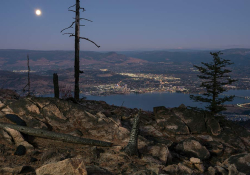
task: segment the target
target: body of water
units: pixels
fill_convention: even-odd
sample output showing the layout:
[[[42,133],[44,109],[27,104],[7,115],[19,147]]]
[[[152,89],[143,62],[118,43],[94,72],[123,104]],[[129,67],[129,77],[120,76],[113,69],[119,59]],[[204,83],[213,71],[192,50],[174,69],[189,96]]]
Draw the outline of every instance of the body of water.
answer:
[[[163,106],[172,108],[173,107],[177,107],[183,104],[186,106],[199,107],[203,107],[207,104],[206,103],[196,102],[190,99],[189,94],[177,93],[167,93],[169,92],[160,93],[154,92],[156,93],[135,94],[117,95],[101,96],[81,95],[81,97],[87,97],[87,100],[89,100],[104,101],[111,105],[122,106],[130,108],[140,108],[147,111],[153,111],[153,107],[159,106]],[[223,94],[234,95],[239,96],[234,98],[235,99],[231,102],[227,102],[224,104],[235,104],[250,103],[250,99],[240,98],[241,97],[246,97],[246,96],[250,97],[250,90],[229,90],[228,92],[224,92]],[[44,95],[44,97],[51,97],[55,96],[52,94],[48,94],[50,95]]]
[[[183,104],[187,106],[198,107],[204,107],[205,103],[197,102],[192,101],[189,96],[189,94],[175,93],[169,93],[165,92],[167,93],[153,93],[137,94],[119,95],[101,96],[97,96],[83,95],[89,100],[91,100],[104,101],[111,105],[113,104],[117,106],[122,106],[120,105],[130,108],[140,108],[144,110],[151,111],[153,111],[153,107],[160,106],[171,107],[177,107]],[[229,91],[224,93],[224,94],[240,96],[241,97],[246,96],[250,97],[250,90],[231,90]],[[250,99],[246,99],[237,97],[235,97],[233,101],[225,103],[226,104],[250,103]]]

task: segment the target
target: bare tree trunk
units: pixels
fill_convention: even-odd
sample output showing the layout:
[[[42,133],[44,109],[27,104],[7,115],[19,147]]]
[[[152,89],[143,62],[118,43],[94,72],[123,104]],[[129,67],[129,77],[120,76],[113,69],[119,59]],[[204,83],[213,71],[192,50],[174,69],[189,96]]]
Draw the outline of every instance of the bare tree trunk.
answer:
[[[58,77],[57,73],[54,73],[53,76],[54,91],[54,96],[55,98],[59,98],[59,88],[58,81]]]
[[[78,102],[79,98],[79,72],[80,68],[79,65],[79,31],[80,23],[79,25],[80,21],[80,14],[79,9],[80,11],[80,0],[76,0],[76,8],[75,12],[76,10],[75,27],[75,66],[74,64],[75,72],[75,86],[74,97]]]
[[[27,85],[28,87],[28,92],[27,96],[31,95],[30,94],[30,71],[29,60],[29,56],[27,53],[27,59],[28,73],[28,82],[23,89],[23,92],[27,91],[25,89]]]
[[[83,7],[82,9],[80,6],[80,0],[76,0],[76,4],[73,5],[68,8],[68,11],[71,11],[75,13],[75,20],[69,27],[65,28],[61,31],[61,33],[65,30],[72,28],[73,24],[75,23],[75,34],[73,33],[63,33],[65,34],[69,34],[69,38],[70,37],[74,36],[75,38],[75,58],[74,69],[75,84],[74,97],[77,102],[79,99],[79,91],[80,93],[79,86],[79,74],[84,72],[82,71],[80,71],[80,67],[79,52],[79,43],[80,39],[83,39],[93,43],[94,44],[99,48],[100,46],[98,45],[93,41],[89,39],[84,37],[80,37],[80,26],[84,26],[85,25],[80,25],[80,20],[86,20],[92,22],[92,21],[85,18],[80,18],[80,10],[81,8],[84,12],[85,11]],[[71,10],[70,8],[74,7],[74,6],[76,7],[75,10]]]
[[[28,97],[30,94],[30,72],[29,59],[29,55],[27,55],[27,59],[28,73]]]

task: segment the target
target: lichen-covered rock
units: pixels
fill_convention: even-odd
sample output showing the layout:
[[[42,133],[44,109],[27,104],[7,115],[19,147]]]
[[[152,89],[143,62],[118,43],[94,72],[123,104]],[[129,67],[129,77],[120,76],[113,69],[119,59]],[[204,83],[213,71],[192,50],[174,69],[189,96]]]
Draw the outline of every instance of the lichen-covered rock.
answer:
[[[87,171],[84,163],[83,160],[76,158],[74,158],[70,159],[65,159],[65,160],[54,163],[47,164],[35,170],[37,175],[54,174],[66,175],[70,174],[79,175],[87,175]]]
[[[188,157],[194,157],[198,158],[202,160],[206,159],[210,157],[210,153],[209,152],[206,148],[206,147],[201,145],[197,140],[190,138],[179,143],[175,148],[177,152],[179,152]]]

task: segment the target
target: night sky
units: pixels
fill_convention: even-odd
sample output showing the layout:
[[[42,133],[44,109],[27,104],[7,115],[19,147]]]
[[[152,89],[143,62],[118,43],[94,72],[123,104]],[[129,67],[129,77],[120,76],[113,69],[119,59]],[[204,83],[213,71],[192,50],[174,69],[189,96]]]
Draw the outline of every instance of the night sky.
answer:
[[[177,49],[216,49],[239,48],[250,48],[250,0],[145,0],[81,0],[81,6],[85,8],[86,12],[81,12],[81,17],[90,19],[94,22],[82,21],[81,24],[87,25],[81,28],[81,36],[86,37],[94,41],[102,47],[98,48],[88,41],[82,40],[80,46],[80,50],[107,51],[142,50]],[[74,50],[74,39],[60,33],[62,29],[68,27],[73,21],[74,13],[68,11],[68,7],[75,4],[75,0],[0,0],[0,49],[19,49],[42,50]],[[35,9],[40,9],[42,13],[41,17],[35,14]],[[72,32],[74,29],[70,29],[66,32]]]

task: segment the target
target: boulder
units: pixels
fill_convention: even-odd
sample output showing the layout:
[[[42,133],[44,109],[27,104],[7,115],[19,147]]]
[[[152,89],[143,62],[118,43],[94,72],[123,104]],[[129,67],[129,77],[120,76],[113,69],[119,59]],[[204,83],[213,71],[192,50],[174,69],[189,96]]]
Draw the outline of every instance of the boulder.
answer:
[[[166,164],[172,162],[172,156],[167,146],[160,144],[156,144],[158,145],[148,146],[143,150],[140,152],[143,154],[150,155],[159,160],[164,164]]]
[[[87,171],[84,163],[82,159],[76,158],[72,158],[68,159],[65,159],[65,160],[54,163],[47,164],[35,170],[37,175],[54,174],[66,175],[70,174],[79,175],[87,175]]]
[[[170,112],[167,108],[163,107],[156,107],[154,108],[154,112],[156,120],[156,121],[161,132],[165,132],[171,134],[190,134],[188,126],[177,116]]]
[[[175,148],[177,152],[179,152],[185,156],[190,157],[194,157],[198,158],[202,160],[206,159],[210,157],[210,153],[209,152],[206,148],[206,147],[201,145],[198,141],[192,138],[189,138],[177,144],[177,146]]]
[[[206,146],[209,151],[212,155],[220,156],[223,152],[224,149],[223,144],[219,143],[221,142],[214,141],[211,141],[206,143],[207,144]]]
[[[234,165],[237,169],[238,171],[246,174],[250,174],[250,153],[243,153],[239,154],[233,155],[224,161],[223,164],[224,165],[227,167],[231,167],[229,166]],[[232,170],[232,167],[231,168]]]
[[[196,134],[206,133],[207,132],[205,124],[205,120],[203,114],[204,113],[201,113],[194,111],[190,109],[182,108],[178,107],[173,109],[174,114],[180,118],[182,122],[184,122],[188,127],[191,133]]]

